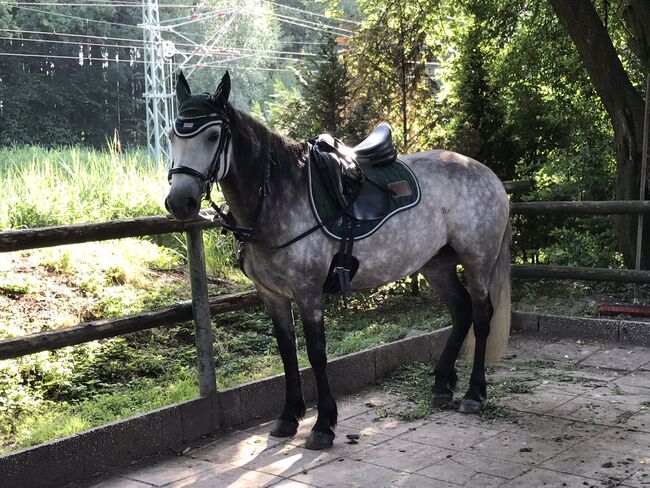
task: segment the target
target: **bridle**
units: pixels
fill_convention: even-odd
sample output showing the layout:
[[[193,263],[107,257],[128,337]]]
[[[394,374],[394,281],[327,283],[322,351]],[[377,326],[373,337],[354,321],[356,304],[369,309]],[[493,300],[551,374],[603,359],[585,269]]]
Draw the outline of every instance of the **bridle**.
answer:
[[[257,204],[253,214],[251,227],[241,227],[237,225],[231,213],[216,204],[211,198],[211,188],[228,174],[230,163],[228,159],[228,152],[232,136],[227,115],[214,112],[198,116],[179,116],[175,119],[173,129],[175,135],[180,138],[190,139],[205,131],[208,127],[221,126],[221,131],[218,144],[206,175],[188,166],[178,165],[173,161],[168,173],[168,182],[171,184],[173,174],[185,174],[199,179],[202,183],[202,192],[206,200],[219,216],[222,221],[222,228],[233,233],[239,243],[254,241],[254,229],[261,213],[265,197],[270,193],[270,184],[271,158],[267,158],[259,187]],[[271,249],[281,249],[287,247],[311,234],[326,224],[320,221],[319,223],[281,245],[266,246]],[[221,169],[221,163],[223,159],[223,173]]]
[[[196,117],[184,117],[180,116],[175,119],[173,129],[175,135],[180,138],[186,139],[190,139],[205,131],[208,127],[221,126],[221,132],[218,144],[206,175],[190,167],[181,165],[176,165],[173,159],[168,174],[168,181],[171,185],[172,176],[175,174],[186,174],[198,178],[203,184],[202,193],[209,193],[209,189],[213,184],[226,175],[229,169],[228,152],[231,136],[227,119],[216,113],[209,114]],[[224,163],[224,171],[222,175],[219,175],[221,164],[222,154]]]
[[[182,165],[176,165],[173,159],[168,174],[168,181],[171,186],[173,174],[184,174],[192,176],[200,180],[202,184],[202,193],[209,204],[217,213],[222,221],[222,228],[233,233],[238,241],[242,242],[250,239],[253,233],[253,228],[261,212],[264,197],[268,192],[270,173],[270,166],[267,162],[259,192],[258,200],[251,227],[243,227],[237,226],[231,214],[211,200],[211,190],[213,185],[226,176],[230,168],[230,162],[228,158],[228,152],[231,140],[231,132],[227,116],[216,113],[210,113],[205,115],[190,117],[179,116],[175,119],[173,129],[175,135],[180,138],[187,139],[193,138],[210,127],[221,126],[221,131],[218,144],[206,175],[190,167]],[[221,172],[221,163],[223,159],[223,172]]]

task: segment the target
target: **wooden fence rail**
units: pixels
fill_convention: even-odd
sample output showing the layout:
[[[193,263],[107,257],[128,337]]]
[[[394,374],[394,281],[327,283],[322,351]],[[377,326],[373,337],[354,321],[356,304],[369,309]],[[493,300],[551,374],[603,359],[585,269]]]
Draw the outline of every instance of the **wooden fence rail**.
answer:
[[[524,279],[544,278],[551,279],[570,279],[592,281],[617,282],[622,282],[642,284],[650,284],[650,271],[646,270],[611,269],[605,268],[593,268],[562,266],[541,265],[511,265],[511,276]]]
[[[6,252],[87,242],[130,237],[136,237],[186,231],[193,228],[212,228],[221,226],[219,220],[214,218],[215,214],[212,210],[203,210],[199,219],[186,223],[177,221],[169,216],[159,216],[117,220],[108,222],[81,224],[31,229],[15,230],[0,232],[0,252]],[[511,213],[529,215],[583,215],[650,214],[650,201],[609,201],[605,202],[595,201],[585,201],[581,202],[512,202]]]
[[[94,340],[108,338],[158,327],[168,326],[180,322],[189,321],[193,318],[191,301],[185,301],[172,306],[132,315],[111,319],[93,321],[66,328],[33,334],[0,341],[0,360],[15,358],[42,351],[59,349],[63,347],[80,344]],[[218,314],[258,306],[263,304],[255,291],[220,296],[210,300],[210,314]]]
[[[0,252],[7,252],[89,242],[132,237],[138,237],[186,231],[193,228],[212,228],[221,226],[220,220],[212,218],[216,215],[212,210],[204,210],[198,219],[190,222],[181,222],[174,219],[170,216],[159,216],[123,219],[106,222],[77,224],[51,227],[5,231],[0,233]]]
[[[0,360],[14,358],[42,351],[49,350],[162,326],[166,326],[194,318],[198,331],[209,326],[208,306],[211,313],[216,314],[260,305],[261,301],[255,292],[222,296],[210,300],[209,304],[199,299],[196,290],[203,285],[196,282],[204,272],[202,241],[197,234],[192,241],[194,245],[188,247],[189,268],[198,267],[192,284],[193,302],[184,302],[168,307],[116,319],[94,321],[63,329],[34,334],[0,341]],[[203,210],[197,220],[185,223],[177,221],[168,216],[162,216],[126,219],[106,222],[0,232],[0,252],[6,252],[103,240],[178,232],[187,232],[188,238],[199,229],[219,227],[220,223],[212,210]],[[650,214],[650,201],[585,201],[581,202],[516,202],[511,204],[511,213],[529,215],[591,215]],[[572,279],[650,284],[650,271],[625,270],[536,265],[512,265],[512,276],[522,278]],[[210,363],[211,337],[204,337],[198,349],[207,351],[205,358],[199,358],[199,368]],[[202,375],[204,380],[211,378],[209,370]],[[199,315],[206,320],[197,321]]]
[[[515,202],[511,203],[511,214],[538,215],[606,215],[629,214],[650,214],[650,200],[646,201],[566,201],[530,202]]]

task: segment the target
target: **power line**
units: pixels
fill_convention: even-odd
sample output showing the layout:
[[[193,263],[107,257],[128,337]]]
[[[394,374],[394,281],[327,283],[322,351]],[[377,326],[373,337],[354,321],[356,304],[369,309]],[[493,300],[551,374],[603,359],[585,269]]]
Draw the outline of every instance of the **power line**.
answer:
[[[93,58],[85,56],[72,56],[58,55],[42,54],[20,53],[12,53],[0,52],[0,56],[19,57],[39,58],[54,59],[64,59],[82,61],[87,61],[91,62],[94,61],[103,63],[106,62],[125,63],[129,64],[134,63],[146,63],[142,60],[124,59],[125,60],[106,57]]]
[[[335,32],[322,28],[306,25],[301,23],[295,22],[278,17],[277,20],[288,24],[297,26],[317,31],[324,32],[330,34],[335,34],[340,37],[344,37],[349,38],[350,36],[346,34]]]
[[[33,5],[52,7],[80,7],[87,8],[108,7],[113,8],[118,7],[142,9],[142,3],[121,2],[117,3],[107,2],[103,3],[97,2],[79,3],[81,2],[18,2],[0,1],[0,5],[19,6],[35,6]],[[159,8],[215,8],[209,5],[175,4],[159,4]]]
[[[21,1],[17,2],[0,1],[0,5],[21,6],[29,6],[66,7],[95,8],[99,7],[114,8],[119,7],[142,8],[142,4],[134,2],[122,2],[118,3],[104,2],[37,2],[39,3]],[[303,9],[298,8],[272,1],[267,0],[268,3],[277,7],[298,12],[309,15],[330,20],[340,21],[340,22],[358,25],[363,23],[348,19],[333,17]],[[214,8],[214,6],[206,4],[159,4],[159,8]]]
[[[70,45],[81,46],[89,46],[108,47],[128,49],[141,50],[143,46],[135,46],[120,44],[112,44],[98,43],[83,41],[68,41],[49,39],[41,39],[17,37],[4,37],[0,36],[0,40],[5,40],[16,41],[17,43],[24,42],[33,42],[46,43]]]
[[[59,36],[78,37],[90,39],[98,39],[118,41],[127,41],[140,43],[144,43],[144,40],[140,39],[132,38],[123,38],[106,36],[98,35],[89,35],[68,33],[48,31],[36,31],[32,30],[12,29],[0,28],[0,32],[15,32],[21,34],[46,35]]]
[[[299,12],[304,13],[318,17],[325,18],[331,20],[337,20],[342,22],[354,24],[361,25],[361,22],[340,18],[336,18],[302,9],[297,8],[286,5],[280,3],[267,0],[267,2],[275,6],[282,8]]]
[[[36,39],[20,37],[0,37],[0,39],[6,40],[27,41],[36,41],[66,44],[86,44],[110,47],[120,47],[135,49],[142,49],[144,41],[141,39],[117,37],[94,35],[77,34],[60,32],[8,29],[0,28],[0,32],[14,32],[20,34],[39,35],[43,35],[63,37],[77,37],[82,39],[115,41],[136,43],[141,45],[113,44],[91,43],[84,40],[72,41],[74,40],[62,41],[54,39]],[[268,52],[278,54],[289,54],[313,57],[319,55],[312,53],[306,53],[298,51],[276,50],[260,50],[256,48],[250,48],[233,45],[223,45],[218,49],[235,49],[239,50]],[[174,42],[174,46],[187,47],[195,47],[197,43],[181,42]],[[322,45],[321,43],[294,42],[290,41],[280,42],[283,44],[299,44]]]
[[[138,60],[126,60],[105,57],[99,58],[92,58],[76,56],[52,55],[21,53],[14,53],[0,52],[0,57],[21,57],[47,59],[60,59],[102,63],[124,63],[129,64],[133,63],[142,64],[146,61]],[[219,62],[214,62],[198,66],[197,69],[214,68],[235,70],[239,69],[243,70],[260,71],[294,72],[287,68],[276,68],[253,66],[239,66],[215,64]]]
[[[333,26],[328,25],[321,22],[312,21],[308,20],[276,13],[274,12],[270,12],[269,15],[276,17],[279,19],[286,19],[296,21],[308,25],[337,30],[348,33],[354,34],[354,31],[347,29],[339,27]]]

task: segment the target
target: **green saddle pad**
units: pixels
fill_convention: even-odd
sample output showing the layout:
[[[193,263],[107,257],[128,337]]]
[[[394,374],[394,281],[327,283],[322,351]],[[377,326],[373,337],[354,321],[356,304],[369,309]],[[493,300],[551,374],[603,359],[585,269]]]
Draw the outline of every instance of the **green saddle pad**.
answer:
[[[401,190],[410,188],[410,192],[400,191],[401,196],[397,195],[390,198],[389,210],[380,217],[373,220],[357,220],[351,213],[344,210],[328,187],[329,181],[314,158],[309,158],[308,166],[309,182],[309,193],[312,210],[317,221],[321,224],[324,232],[330,237],[339,240],[344,239],[350,231],[346,230],[346,215],[351,218],[352,224],[351,234],[354,240],[361,240],[373,234],[390,218],[398,213],[414,207],[420,202],[421,194],[419,184],[415,175],[408,166],[399,160],[389,164],[375,168],[364,168],[365,175],[380,187],[395,187]]]

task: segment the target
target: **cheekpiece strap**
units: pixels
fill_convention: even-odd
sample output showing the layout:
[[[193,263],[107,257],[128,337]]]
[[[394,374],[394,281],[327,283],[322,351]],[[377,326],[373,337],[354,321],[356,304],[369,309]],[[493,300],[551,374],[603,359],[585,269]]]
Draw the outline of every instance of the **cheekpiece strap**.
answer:
[[[209,127],[217,125],[224,125],[225,121],[221,115],[216,113],[210,113],[210,114],[193,117],[187,117],[179,116],[175,119],[173,129],[175,135],[181,138],[191,138],[202,132]]]

